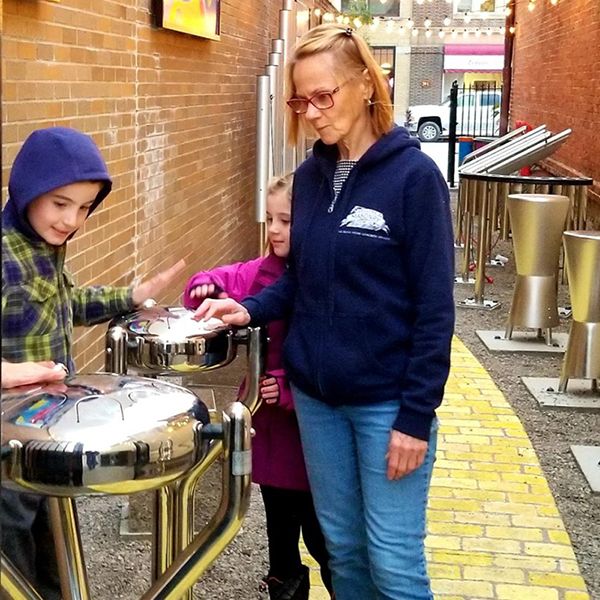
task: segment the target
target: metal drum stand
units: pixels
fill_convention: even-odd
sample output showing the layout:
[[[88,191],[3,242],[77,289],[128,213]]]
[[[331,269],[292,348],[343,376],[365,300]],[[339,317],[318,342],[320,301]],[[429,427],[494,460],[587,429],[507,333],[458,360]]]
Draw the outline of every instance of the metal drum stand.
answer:
[[[234,402],[223,412],[221,424],[210,424],[206,406],[191,391],[168,382],[132,376],[101,373],[71,377],[61,383],[16,388],[2,395],[2,486],[48,495],[60,573],[62,597],[66,600],[86,600],[90,597],[74,499],[81,495],[126,494],[150,490],[176,483],[209,458],[217,444],[224,450],[223,493],[220,506],[211,522],[164,571],[143,596],[144,600],[180,598],[189,591],[195,582],[238,531],[249,504],[251,475],[250,412],[241,402]],[[13,600],[39,600],[40,596],[3,554],[1,559],[2,590]]]
[[[559,259],[561,240],[570,206],[570,202],[568,196],[544,194],[509,194],[507,201],[508,210],[512,227],[515,262],[517,274],[512,303],[506,326],[505,339],[511,339],[514,326],[521,326],[537,329],[539,334],[544,329],[547,346],[552,344],[552,329],[560,324],[557,302]]]
[[[257,327],[233,329],[215,318],[208,323],[194,321],[193,312],[180,307],[154,307],[117,318],[110,323],[106,336],[106,371],[121,373],[133,372],[147,376],[178,376],[209,371],[229,365],[236,357],[240,346],[246,346],[247,364],[246,378],[239,400],[252,414],[259,406],[259,386],[264,361],[265,331]],[[154,504],[153,551],[153,577],[159,578],[180,553],[186,551],[193,536],[194,492],[199,479],[208,469],[223,449],[220,440],[216,440],[205,458],[174,484],[157,489]],[[187,597],[192,598],[190,588]]]
[[[600,231],[566,231],[563,237],[566,264],[573,311],[573,319],[559,383],[559,392],[566,392],[569,378],[579,377],[591,380],[591,387],[594,392],[598,392],[598,381],[600,377]]]

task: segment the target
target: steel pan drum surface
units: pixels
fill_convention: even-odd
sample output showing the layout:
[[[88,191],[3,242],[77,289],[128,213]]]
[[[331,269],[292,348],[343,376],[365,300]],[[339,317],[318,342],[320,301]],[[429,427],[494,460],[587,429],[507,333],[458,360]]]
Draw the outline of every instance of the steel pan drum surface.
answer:
[[[231,362],[237,356],[231,328],[218,319],[211,319],[207,322],[194,320],[193,316],[194,312],[181,307],[153,307],[122,316],[111,321],[107,335],[107,353],[122,351],[117,348],[110,348],[108,343],[121,328],[126,339],[126,364],[135,371],[143,374],[147,373],[168,374],[202,371],[221,367]]]
[[[200,440],[199,429],[209,421],[207,408],[193,392],[168,382],[139,377],[100,373],[71,377],[64,382],[14,389],[2,394],[2,446],[9,444],[14,448],[11,456],[2,462],[2,484],[15,488],[25,488],[42,493],[60,496],[72,496],[84,494],[126,494],[154,488],[179,477],[200,460],[208,448]]]

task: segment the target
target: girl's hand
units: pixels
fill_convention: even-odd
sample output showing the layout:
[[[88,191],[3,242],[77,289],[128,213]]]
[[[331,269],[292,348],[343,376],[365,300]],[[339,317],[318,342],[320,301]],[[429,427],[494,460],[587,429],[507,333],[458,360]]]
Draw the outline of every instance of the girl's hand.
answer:
[[[227,298],[228,294],[221,289],[221,288],[212,283],[195,286],[190,292],[190,298],[193,299],[202,300],[206,298]]]
[[[135,287],[132,292],[132,298],[135,306],[140,307],[147,299],[158,297],[162,291],[170,285],[173,281],[184,269],[186,264],[183,259],[168,269],[159,273],[148,280]]]
[[[249,314],[245,307],[230,298],[224,299],[205,299],[195,312],[193,318],[197,320],[207,320],[213,317],[220,318],[224,323],[239,326],[247,325],[251,319]]]
[[[260,383],[260,395],[265,403],[270,404],[274,404],[278,403],[280,394],[279,385],[278,380],[274,377],[268,376],[263,379]]]
[[[399,479],[420,467],[424,460],[428,446],[428,442],[417,438],[412,437],[396,430],[392,430],[390,436],[388,451],[385,458],[388,460],[387,473],[388,480],[394,480]]]

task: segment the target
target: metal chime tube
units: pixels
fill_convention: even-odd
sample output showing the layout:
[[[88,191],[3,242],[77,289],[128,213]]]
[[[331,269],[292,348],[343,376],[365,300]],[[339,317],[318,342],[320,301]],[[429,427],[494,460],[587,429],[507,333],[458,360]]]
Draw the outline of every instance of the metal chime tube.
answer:
[[[282,103],[283,101],[283,66],[281,61],[282,57],[281,49],[283,45],[282,40],[272,40],[272,46],[274,49],[269,55],[269,61],[268,74],[272,79],[271,83],[272,103],[271,111],[272,133],[272,146],[271,150],[273,170],[273,174],[278,176],[283,174],[283,159],[284,145],[282,136],[284,112]]]
[[[76,509],[74,498],[60,497],[49,497],[48,501],[59,570],[62,596],[64,600],[90,600],[88,583]]]
[[[283,50],[281,58],[282,69],[284,69],[293,50],[295,43],[296,32],[294,14],[294,2],[288,0],[284,0],[283,7],[279,15],[279,36],[283,41]],[[297,165],[296,149],[288,145],[289,125],[285,117],[282,121],[283,159],[282,172],[287,173],[294,171]],[[283,94],[287,93],[284,89]]]
[[[195,583],[239,530],[250,501],[251,465],[251,412],[240,402],[233,402],[223,414],[223,446],[224,452],[223,475],[223,493],[218,510],[208,525],[176,559],[167,570],[142,597],[142,600],[170,600],[182,597]]]
[[[268,157],[269,164],[268,173],[269,178],[276,174],[280,173],[282,161],[277,150],[276,130],[278,113],[277,106],[277,77],[279,68],[277,64],[269,64],[265,67],[265,71],[269,79],[269,113],[270,117],[269,122],[269,134]],[[278,60],[279,55],[271,53],[270,60]]]
[[[255,191],[256,221],[260,224],[259,247],[261,253],[266,245],[266,205],[269,170],[270,116],[269,81],[269,75],[258,75],[257,80],[257,110],[256,114],[257,132],[256,184]]]

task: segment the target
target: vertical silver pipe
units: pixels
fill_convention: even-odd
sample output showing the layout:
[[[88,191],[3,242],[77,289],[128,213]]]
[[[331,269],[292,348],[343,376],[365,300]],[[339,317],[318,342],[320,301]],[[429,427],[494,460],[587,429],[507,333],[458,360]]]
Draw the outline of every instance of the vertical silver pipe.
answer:
[[[275,174],[279,174],[281,169],[281,156],[278,150],[277,129],[277,121],[279,114],[277,93],[277,81],[279,66],[270,62],[264,70],[269,78],[269,116],[270,114],[269,124],[269,179]],[[273,52],[269,56],[269,61],[272,60]],[[276,55],[278,61],[279,55]]]
[[[50,516],[58,563],[62,595],[64,600],[89,600],[90,596],[78,521],[74,498],[48,497]]]
[[[127,332],[123,327],[116,325],[107,330],[105,337],[105,371],[109,373],[114,373],[120,375],[127,374]]]
[[[283,51],[281,57],[282,68],[285,70],[287,63],[295,45],[295,31],[296,31],[294,19],[295,12],[293,10],[294,2],[285,0],[283,4],[284,8],[280,11],[279,30],[279,36],[283,42]],[[282,172],[287,173],[295,170],[296,164],[296,153],[294,148],[288,145],[289,129],[289,125],[287,119],[287,110],[284,106],[282,124],[283,158]],[[289,91],[285,89],[285,84],[282,86],[284,95]]]
[[[257,78],[257,116],[256,120],[257,126],[256,155],[256,182],[255,193],[256,221],[261,225],[259,238],[259,251],[262,252],[266,244],[266,209],[267,189],[269,173],[270,110],[269,89],[269,75],[259,75]]]

